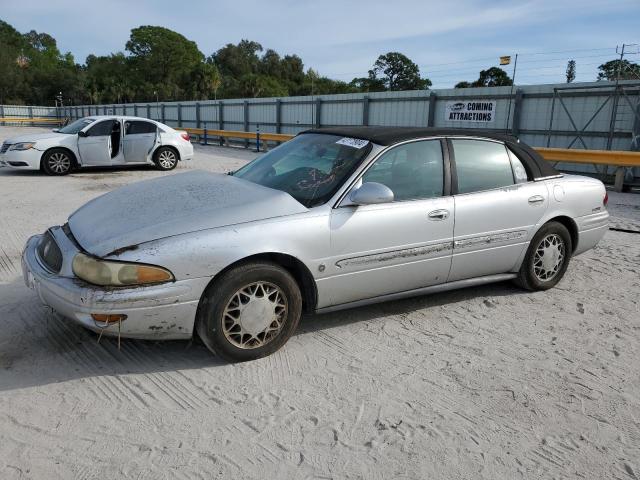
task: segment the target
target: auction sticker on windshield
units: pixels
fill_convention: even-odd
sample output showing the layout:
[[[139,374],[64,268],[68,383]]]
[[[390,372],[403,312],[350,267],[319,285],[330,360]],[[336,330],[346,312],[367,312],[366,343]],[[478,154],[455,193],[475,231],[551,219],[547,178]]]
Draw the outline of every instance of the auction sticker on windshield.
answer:
[[[343,137],[343,138],[337,141],[336,143],[338,144],[360,149],[366,146],[369,142],[368,140],[359,139],[347,137]]]

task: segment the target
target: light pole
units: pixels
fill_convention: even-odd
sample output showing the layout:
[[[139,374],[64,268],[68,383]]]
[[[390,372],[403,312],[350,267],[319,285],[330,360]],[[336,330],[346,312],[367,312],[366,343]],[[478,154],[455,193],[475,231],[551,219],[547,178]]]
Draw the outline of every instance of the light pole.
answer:
[[[153,93],[154,93],[156,100],[156,120],[158,120],[159,116],[159,106],[158,93],[155,89]]]
[[[60,93],[54,97],[54,99],[56,110],[56,115],[59,120],[61,117],[60,112],[64,105],[63,104],[63,97],[62,92],[58,92]]]

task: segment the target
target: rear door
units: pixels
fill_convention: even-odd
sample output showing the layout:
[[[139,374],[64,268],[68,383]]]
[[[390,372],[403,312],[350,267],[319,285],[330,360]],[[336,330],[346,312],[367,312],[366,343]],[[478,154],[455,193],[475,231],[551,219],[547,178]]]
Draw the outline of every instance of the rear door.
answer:
[[[522,163],[503,143],[485,139],[451,139],[449,143],[452,158],[455,210],[454,248],[449,281],[512,271],[535,231],[535,227],[548,206],[548,193],[545,183],[530,181],[531,176]]]
[[[157,137],[157,128],[155,124],[151,122],[140,120],[127,120],[125,123],[124,150],[125,162],[130,163],[136,163],[147,162],[150,154],[153,150]]]
[[[437,139],[412,142],[397,146],[382,155],[363,175],[362,182],[376,182],[386,184],[394,193],[395,200],[391,203],[355,206],[343,206],[333,209],[330,218],[332,258],[326,263],[330,276],[319,281],[322,297],[329,298],[332,305],[340,304],[418,288],[445,282],[450,268],[452,248],[454,200],[448,193],[448,165],[444,163],[442,143]]]
[[[105,120],[101,120],[92,125],[86,132],[86,137],[78,137],[78,149],[81,159],[81,163],[86,166],[109,166],[112,164],[111,151],[111,136],[116,120],[114,119],[109,119]]]

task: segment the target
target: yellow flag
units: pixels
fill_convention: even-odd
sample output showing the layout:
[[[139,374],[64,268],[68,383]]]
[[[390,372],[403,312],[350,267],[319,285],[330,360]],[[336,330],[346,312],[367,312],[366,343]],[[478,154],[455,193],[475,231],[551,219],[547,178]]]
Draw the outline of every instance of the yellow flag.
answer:
[[[511,56],[501,56],[500,59],[500,65],[509,65],[511,61]]]

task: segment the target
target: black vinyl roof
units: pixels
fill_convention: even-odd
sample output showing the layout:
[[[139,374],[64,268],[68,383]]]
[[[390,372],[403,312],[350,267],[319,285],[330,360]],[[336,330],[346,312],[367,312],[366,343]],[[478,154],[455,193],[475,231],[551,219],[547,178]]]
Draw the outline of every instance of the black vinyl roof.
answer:
[[[558,173],[551,164],[545,161],[539,153],[513,136],[507,134],[475,129],[448,129],[425,127],[393,127],[371,126],[340,126],[336,127],[326,127],[307,130],[301,134],[314,133],[321,134],[336,135],[367,140],[382,146],[389,146],[409,140],[433,136],[457,137],[468,136],[497,140],[506,143],[524,164],[527,169],[535,179],[549,176],[558,175]]]

